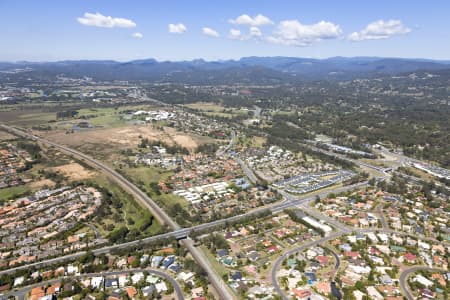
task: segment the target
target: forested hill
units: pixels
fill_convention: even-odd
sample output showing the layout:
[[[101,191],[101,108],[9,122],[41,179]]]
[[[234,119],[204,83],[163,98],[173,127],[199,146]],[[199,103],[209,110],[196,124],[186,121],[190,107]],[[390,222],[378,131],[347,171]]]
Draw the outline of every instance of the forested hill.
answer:
[[[157,82],[175,82],[195,84],[231,84],[235,83],[256,84],[276,84],[294,82],[306,80],[342,80],[358,78],[368,78],[385,75],[391,75],[424,70],[432,71],[450,69],[450,62],[418,59],[381,58],[373,57],[361,57],[349,58],[337,57],[325,59],[317,59],[286,57],[246,57],[239,60],[213,61],[196,60],[188,61],[164,61],[160,62],[153,59],[139,60],[127,62],[119,62],[108,60],[89,61],[85,60],[35,63],[31,62],[0,63],[0,74],[14,74],[18,70],[30,76],[51,77],[58,75],[64,75],[72,77],[91,77],[97,80],[125,80],[136,81],[141,80]]]

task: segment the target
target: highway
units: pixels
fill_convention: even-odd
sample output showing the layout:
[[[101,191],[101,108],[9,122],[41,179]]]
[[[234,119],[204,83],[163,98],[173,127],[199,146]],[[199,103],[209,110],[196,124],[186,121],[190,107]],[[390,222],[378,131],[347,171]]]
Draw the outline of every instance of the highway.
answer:
[[[62,152],[81,160],[86,163],[108,175],[112,179],[115,181],[123,188],[132,195],[145,207],[150,210],[150,211],[161,224],[165,224],[174,230],[178,229],[181,227],[173,221],[154,201],[133,184],[116,171],[97,160],[85,154],[78,151],[58,144],[17,129],[4,125],[0,125],[0,128],[16,135],[46,144],[55,148]]]
[[[154,275],[161,277],[169,281],[172,285],[175,293],[178,300],[183,300],[185,299],[181,288],[177,281],[172,277],[168,274],[159,270],[151,269],[145,268],[147,269],[131,269],[115,271],[110,271],[99,273],[90,273],[73,276],[71,278],[81,279],[85,278],[94,277],[107,277],[139,272],[147,272]],[[7,299],[10,297],[17,297],[18,300],[23,300],[26,296],[32,289],[36,287],[40,287],[54,284],[60,282],[66,278],[66,276],[57,278],[22,287],[17,290],[11,291],[3,295]]]
[[[321,192],[308,196],[292,198],[287,201],[280,202],[268,208],[264,207],[253,210],[244,214],[208,223],[197,225],[190,228],[182,228],[172,220],[162,209],[158,207],[154,201],[121,175],[114,170],[98,161],[80,152],[28,133],[5,125],[0,125],[0,128],[16,135],[20,136],[49,145],[56,148],[65,153],[83,161],[98,169],[106,174],[137,198],[144,206],[148,208],[159,221],[169,226],[174,231],[163,234],[125,243],[108,246],[92,250],[95,255],[106,253],[116,249],[121,249],[148,243],[154,241],[173,237],[180,238],[184,238],[188,236],[190,232],[201,231],[261,213],[269,209],[274,213],[280,212],[295,205],[299,205],[313,200],[317,196],[324,197],[331,192],[339,192],[353,189],[367,183],[340,188],[336,190]],[[190,239],[180,241],[190,252],[199,264],[207,273],[213,285],[222,299],[234,299],[235,297],[223,280],[209,264],[207,259],[201,251],[195,247]],[[83,251],[75,253],[0,271],[0,275],[5,274],[10,274],[16,271],[33,267],[39,267],[48,265],[77,259],[87,252]],[[241,161],[244,167],[244,171],[248,176],[251,181],[252,173],[254,182],[258,180],[250,169]]]
[[[146,244],[163,239],[176,238],[185,238],[192,232],[196,232],[208,230],[227,223],[236,222],[244,218],[260,214],[265,211],[269,210],[273,213],[281,212],[286,209],[312,201],[318,196],[322,198],[327,196],[331,192],[342,192],[358,188],[364,186],[365,183],[360,183],[358,184],[342,187],[332,191],[326,191],[307,196],[301,196],[292,198],[288,201],[279,202],[269,207],[261,207],[243,214],[207,223],[200,224],[189,228],[181,228],[174,231],[129,242],[107,246],[97,249],[93,249],[92,252],[96,255],[108,253],[114,250],[132,247],[142,244]],[[0,275],[5,274],[10,274],[16,271],[33,267],[39,267],[77,259],[86,253],[85,251],[75,253],[24,265],[0,271]]]
[[[396,171],[393,173],[398,176],[413,182],[414,182],[418,184],[422,184],[428,181],[427,180],[414,176],[412,176],[407,174]],[[450,191],[450,187],[449,187],[442,183],[437,181],[434,181],[434,184],[447,190],[448,191]]]
[[[437,268],[432,268],[425,266],[413,266],[401,272],[399,279],[399,284],[404,296],[409,300],[415,300],[415,299],[408,285],[407,280],[411,274],[415,273],[415,272],[423,270],[427,271],[438,272],[447,272],[446,270]]]
[[[284,258],[292,254],[303,250],[309,247],[322,243],[353,231],[362,232],[373,232],[381,229],[369,229],[363,230],[351,228],[308,207],[308,203],[315,200],[318,195],[321,199],[331,193],[339,193],[367,186],[367,181],[326,191],[312,193],[307,196],[296,196],[280,191],[286,200],[267,207],[261,207],[243,214],[224,219],[198,225],[188,228],[182,228],[177,224],[145,194],[116,171],[96,160],[80,152],[5,125],[0,125],[2,129],[14,134],[55,147],[61,151],[81,160],[100,170],[106,174],[134,196],[162,223],[166,224],[173,231],[163,234],[125,243],[108,246],[92,250],[95,255],[106,253],[116,249],[121,249],[162,239],[175,238],[186,238],[192,232],[207,230],[230,222],[234,222],[269,210],[273,213],[277,213],[289,208],[298,207],[317,219],[327,221],[338,230],[325,237],[304,244],[285,253],[277,259],[273,265],[272,274],[272,283],[283,299],[287,299],[276,280],[276,273]],[[188,238],[180,241],[189,251],[193,257],[207,273],[211,282],[221,299],[235,299],[235,296],[210,264],[204,254],[194,246],[193,241]],[[0,275],[13,273],[18,270],[48,265],[65,261],[74,260],[87,252],[83,251],[18,267],[0,271]],[[237,159],[249,179],[255,182],[258,180],[251,169],[241,160]],[[384,232],[394,233],[400,235],[408,235],[403,233],[384,228]],[[436,241],[435,239],[422,237],[422,239]]]
[[[390,175],[386,173],[386,168],[377,166],[355,159],[347,157],[346,155],[340,154],[320,148],[313,145],[309,143],[304,143],[300,145],[302,145],[309,148],[314,151],[322,153],[329,156],[348,161],[357,165],[360,167],[365,167],[379,172],[383,175],[381,177],[387,178],[391,176]]]
[[[1,123],[0,128],[13,134],[49,145],[71,156],[81,160],[106,174],[137,199],[142,205],[148,209],[160,223],[165,224],[175,231],[182,228],[177,224],[148,196],[133,184],[116,171],[93,158],[80,152],[28,133],[2,124]],[[222,278],[217,274],[216,270],[207,263],[207,257],[191,242],[186,240],[181,242],[189,251],[198,264],[206,271],[211,283],[214,287],[220,298],[226,300],[231,299],[235,299],[235,295],[231,292],[229,287],[224,283]],[[66,257],[51,259],[52,262],[64,261]],[[136,245],[140,243],[140,241],[134,241],[126,244]],[[82,255],[72,254],[72,259]],[[112,249],[111,247],[102,248],[108,251]],[[162,237],[154,236],[155,240]],[[124,244],[120,244],[119,248],[122,248]],[[173,236],[169,234],[168,236]]]

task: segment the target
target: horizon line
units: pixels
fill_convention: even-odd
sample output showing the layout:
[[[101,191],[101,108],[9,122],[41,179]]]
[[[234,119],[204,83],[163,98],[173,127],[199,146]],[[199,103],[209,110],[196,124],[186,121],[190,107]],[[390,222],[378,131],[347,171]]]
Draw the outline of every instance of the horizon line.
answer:
[[[153,60],[158,63],[169,62],[184,62],[203,61],[207,63],[210,62],[216,62],[239,61],[246,58],[285,58],[298,59],[325,60],[337,58],[348,59],[389,59],[412,60],[434,61],[435,62],[450,63],[450,58],[446,59],[427,58],[419,57],[411,57],[389,56],[339,56],[319,57],[297,56],[284,56],[280,55],[268,56],[261,56],[253,55],[251,56],[242,56],[238,58],[228,58],[212,59],[198,58],[174,60],[170,59],[159,59],[151,57],[145,58],[129,59],[125,60],[100,58],[96,59],[71,59],[49,60],[15,60],[17,61],[0,60],[0,63],[20,64],[21,63],[48,63],[71,62],[82,62],[80,61],[93,62],[97,61],[100,62],[112,61],[111,62],[123,63],[139,61]]]

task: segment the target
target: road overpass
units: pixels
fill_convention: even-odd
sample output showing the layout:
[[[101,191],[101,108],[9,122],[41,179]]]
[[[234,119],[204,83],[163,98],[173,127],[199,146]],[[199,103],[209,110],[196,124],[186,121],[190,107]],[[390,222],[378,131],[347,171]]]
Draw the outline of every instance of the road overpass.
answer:
[[[115,250],[122,249],[149,243],[163,239],[176,238],[187,248],[199,264],[207,273],[214,287],[222,299],[235,299],[234,295],[209,263],[208,260],[200,250],[194,246],[192,240],[188,239],[189,234],[196,232],[203,232],[230,223],[237,222],[245,218],[251,217],[269,211],[272,213],[277,213],[286,209],[306,204],[318,197],[325,197],[330,193],[339,193],[367,186],[367,182],[363,182],[326,191],[318,192],[305,196],[295,196],[284,193],[286,200],[275,204],[269,207],[261,207],[240,215],[233,216],[228,218],[198,225],[187,228],[182,228],[177,224],[151,199],[137,187],[113,169],[94,159],[78,151],[58,144],[15,128],[0,124],[0,128],[16,135],[49,145],[69,155],[81,160],[106,174],[134,196],[147,208],[154,214],[155,218],[173,230],[170,232],[125,243],[107,246],[97,249],[91,251],[96,255],[107,253]],[[4,274],[8,274],[31,267],[39,267],[77,259],[87,253],[84,251],[75,253],[0,271],[0,275]],[[244,171],[248,177],[253,176],[256,183],[257,179],[250,168],[248,168],[242,160],[240,164],[245,166]],[[339,228],[344,232],[348,232],[348,228]],[[318,213],[317,217],[324,217]]]
[[[92,250],[95,255],[107,253],[115,250],[133,247],[165,239],[175,238],[181,240],[189,237],[190,233],[201,233],[226,224],[237,222],[243,219],[258,215],[268,211],[272,213],[278,213],[284,210],[313,201],[317,196],[321,197],[325,197],[330,193],[339,193],[367,186],[367,182],[363,182],[352,185],[341,187],[331,190],[315,193],[305,196],[295,196],[288,194],[284,195],[286,200],[267,207],[261,207],[245,213],[227,218],[197,225],[187,228],[182,228],[177,225],[173,231],[137,240],[124,243],[107,246]],[[85,251],[75,253],[66,255],[9,269],[0,271],[0,275],[10,273],[30,267],[38,267],[77,259],[86,253]],[[71,149],[26,133],[26,137],[40,142],[44,141],[56,146],[63,147],[63,149],[70,150],[69,154],[75,156],[79,152]],[[17,134],[23,132],[16,129],[11,130],[11,127],[0,125],[0,127],[12,133]],[[123,176],[112,170],[111,174],[116,174],[126,180]],[[191,243],[188,243],[187,248],[193,249]],[[165,217],[170,219],[164,212]],[[134,186],[131,182],[129,186]],[[162,210],[158,206],[158,211]],[[83,154],[83,157],[89,157]],[[145,195],[146,199],[149,197]]]
[[[360,167],[365,167],[376,171],[381,173],[383,178],[384,177],[386,178],[390,176],[387,172],[388,168],[377,166],[361,161],[357,159],[350,158],[345,155],[336,153],[331,151],[320,148],[311,144],[312,142],[307,143],[304,143],[300,145],[307,147],[316,152],[319,152],[328,156],[330,156],[343,160],[353,163]]]
[[[89,156],[76,150],[70,148],[53,142],[24,131],[2,124],[0,124],[0,128],[15,135],[42,143],[53,147],[65,153],[82,161],[99,170],[107,175],[133,196],[146,208],[152,213],[157,220],[166,225],[174,231],[180,230],[182,228],[170,218],[154,201],[138,188],[120,174],[108,166]],[[236,298],[228,286],[224,283],[222,278],[217,274],[215,269],[210,266],[207,258],[201,250],[194,246],[192,242],[185,240],[181,242],[189,251],[198,264],[205,270],[211,283],[215,289],[220,298],[226,300]],[[142,242],[139,240],[123,244],[111,246],[96,250],[95,254],[106,253],[101,251],[109,252],[113,249],[125,248],[131,246],[138,245]],[[83,254],[78,253],[67,256],[61,258],[57,258],[34,264],[35,266],[64,261],[68,259],[75,259]],[[185,236],[180,232],[176,233],[169,233],[166,237],[176,236],[181,237]],[[150,238],[158,239],[162,239],[162,235],[148,238],[146,242],[151,242]]]

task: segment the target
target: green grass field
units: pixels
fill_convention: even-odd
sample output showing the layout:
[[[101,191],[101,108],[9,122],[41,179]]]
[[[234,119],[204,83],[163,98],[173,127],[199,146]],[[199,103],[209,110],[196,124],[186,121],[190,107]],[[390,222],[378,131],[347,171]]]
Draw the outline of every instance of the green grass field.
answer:
[[[11,187],[0,189],[0,204],[5,202],[6,201],[18,198],[29,193],[31,189],[26,185],[21,185],[19,186]]]
[[[179,204],[184,208],[187,208],[188,204],[188,203],[185,199],[173,194],[163,194],[161,195],[156,197],[157,199],[163,203],[164,203],[165,206],[170,207],[178,203]]]
[[[155,195],[151,188],[150,183],[154,182],[158,183],[158,182],[167,180],[171,176],[172,176],[174,172],[154,167],[141,166],[136,168],[128,168],[123,170],[132,181],[137,184],[145,186],[146,192],[152,194],[152,197],[157,201],[163,203],[166,207],[170,207],[178,203],[184,208],[188,207],[188,202],[184,199],[180,197],[173,194],[167,194]]]
[[[237,141],[240,146],[249,147],[261,147],[266,143],[267,139],[263,137],[253,136],[255,137],[243,136],[241,137],[239,137]]]
[[[109,224],[113,224],[115,229],[125,226],[131,230],[134,228],[139,231],[140,226],[151,216],[150,212],[147,210],[142,208],[134,199],[115,183],[103,175],[99,175],[95,179],[91,179],[92,182],[106,189],[116,197],[120,199],[123,205],[119,210],[111,206],[111,216],[106,216],[101,219],[95,219],[91,223],[100,231],[103,236],[106,236],[110,233],[100,223]],[[143,232],[140,233],[144,236],[147,236],[157,234],[161,229],[161,225],[154,218],[152,225]],[[115,213],[121,215],[123,220],[118,222],[112,218]],[[127,218],[131,218],[135,222],[132,225],[126,224]]]
[[[214,268],[219,274],[221,277],[229,273],[229,271],[223,264],[219,263],[215,257],[207,247],[203,245],[201,245],[200,248],[207,257],[209,261]]]
[[[141,167],[131,168],[127,168],[123,170],[126,174],[130,176],[133,180],[137,182],[139,181],[144,183],[147,185],[151,182],[158,182],[161,180],[165,180],[174,174],[173,173],[172,171],[168,171],[154,167],[140,166]]]
[[[186,104],[185,106],[190,108],[199,110],[205,113],[206,115],[211,116],[230,118],[237,115],[247,115],[248,111],[242,109],[230,108],[225,107],[219,104],[204,102],[198,102],[194,103]]]
[[[126,226],[130,230],[136,229],[142,236],[148,236],[156,234],[161,231],[161,225],[154,219],[151,226],[147,228],[143,233],[140,229],[142,224],[151,217],[150,212],[139,205],[133,198],[114,182],[102,174],[97,174],[99,175],[82,181],[88,185],[98,186],[111,193],[115,198],[119,199],[122,204],[121,208],[110,207],[112,213],[101,218],[97,217],[93,219],[90,223],[97,228],[103,237],[107,237],[111,230],[107,229],[112,226],[106,226],[112,224],[113,230]],[[40,189],[36,187],[31,187],[31,183],[24,185],[0,189],[0,204],[6,201],[19,198],[19,197],[28,195]],[[48,170],[49,165],[44,163],[40,163],[33,166],[34,167],[26,172],[27,177],[37,180],[44,179],[43,175],[39,174],[39,170]],[[61,164],[66,164],[69,160],[60,157],[51,163],[51,167]],[[74,183],[69,180],[65,180],[64,184],[70,185]],[[126,224],[129,218],[133,220],[133,224]],[[170,195],[164,195],[168,196],[167,201],[174,201]],[[120,222],[115,218],[118,214],[120,217]],[[83,227],[82,229],[88,231],[91,229]]]

